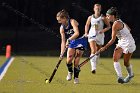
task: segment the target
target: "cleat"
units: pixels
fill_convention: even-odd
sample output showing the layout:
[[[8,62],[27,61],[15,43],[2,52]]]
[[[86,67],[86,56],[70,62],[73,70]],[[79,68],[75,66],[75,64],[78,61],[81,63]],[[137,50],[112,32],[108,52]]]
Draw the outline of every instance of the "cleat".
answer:
[[[131,76],[128,75],[124,80],[124,83],[128,83],[134,76],[134,74]]]
[[[96,74],[96,70],[92,70],[92,72],[91,70],[92,74]]]
[[[74,79],[74,84],[79,84],[79,79],[77,78]]]
[[[66,78],[67,81],[70,81],[72,78],[72,72],[68,72],[68,74]]]
[[[118,83],[124,84],[122,83],[124,83],[124,79],[121,77],[118,78]]]

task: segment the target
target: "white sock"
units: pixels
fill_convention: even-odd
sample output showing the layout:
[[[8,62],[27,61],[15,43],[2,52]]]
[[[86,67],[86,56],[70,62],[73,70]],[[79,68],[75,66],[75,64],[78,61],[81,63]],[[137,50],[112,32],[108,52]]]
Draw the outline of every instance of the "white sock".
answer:
[[[94,56],[94,57],[90,59],[91,66],[91,70],[96,70],[96,63],[97,55]],[[91,56],[95,55],[93,54],[89,55]]]
[[[100,55],[99,53],[97,56],[96,63],[98,64],[99,63],[98,59],[99,61]]]
[[[129,76],[132,76],[133,75],[132,66],[131,64],[128,68],[127,66],[126,69],[128,73]]]
[[[121,66],[119,62],[114,62],[114,68],[116,72],[118,77],[122,77],[122,75]]]

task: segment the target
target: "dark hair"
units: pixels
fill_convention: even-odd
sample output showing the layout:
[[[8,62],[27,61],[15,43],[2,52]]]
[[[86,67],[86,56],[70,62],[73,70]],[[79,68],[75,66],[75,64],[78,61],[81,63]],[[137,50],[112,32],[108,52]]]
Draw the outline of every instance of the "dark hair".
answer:
[[[108,10],[106,13],[106,14],[113,15],[117,18],[120,18],[120,16],[116,7],[112,7],[109,9]]]
[[[57,17],[63,18],[67,18],[68,20],[69,16],[68,12],[64,9],[60,11],[59,11],[56,16]]]

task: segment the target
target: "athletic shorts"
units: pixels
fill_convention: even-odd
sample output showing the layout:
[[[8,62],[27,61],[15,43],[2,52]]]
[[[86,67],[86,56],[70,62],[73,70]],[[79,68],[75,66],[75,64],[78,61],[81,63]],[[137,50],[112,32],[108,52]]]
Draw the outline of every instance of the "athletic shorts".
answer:
[[[88,42],[95,41],[97,41],[95,42],[99,45],[103,45],[104,43],[104,34],[98,34],[94,36],[90,36],[89,34],[88,38]]]
[[[133,53],[136,49],[135,41],[134,43],[133,41],[129,43],[125,42],[121,42],[119,39],[117,46],[116,44],[116,48],[119,47],[123,49],[123,53],[127,54],[128,53]]]
[[[73,40],[70,41],[69,48],[77,49],[81,50],[85,50],[87,47],[87,38],[86,37],[83,37]]]

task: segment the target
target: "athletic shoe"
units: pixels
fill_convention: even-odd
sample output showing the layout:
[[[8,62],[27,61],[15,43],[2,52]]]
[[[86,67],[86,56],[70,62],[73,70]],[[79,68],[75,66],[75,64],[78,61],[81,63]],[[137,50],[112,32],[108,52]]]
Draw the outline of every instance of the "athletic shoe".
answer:
[[[131,76],[128,75],[124,80],[124,83],[128,83],[134,76],[134,74]]]
[[[124,84],[122,83],[124,83],[124,79],[122,77],[118,77],[118,83]]]
[[[77,78],[74,79],[74,84],[78,84],[79,83],[79,79]]]
[[[66,78],[66,80],[70,81],[72,78],[72,72],[68,72],[68,74]]]
[[[91,70],[92,74],[96,74],[96,70],[92,70],[92,72]]]

